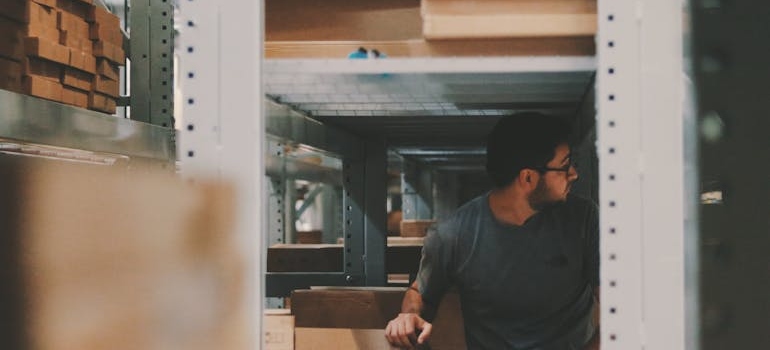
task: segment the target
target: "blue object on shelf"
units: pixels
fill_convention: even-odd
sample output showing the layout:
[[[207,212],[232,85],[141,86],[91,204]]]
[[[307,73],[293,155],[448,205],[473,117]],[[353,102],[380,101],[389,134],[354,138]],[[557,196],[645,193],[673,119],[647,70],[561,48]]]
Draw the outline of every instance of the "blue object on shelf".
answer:
[[[364,59],[368,58],[368,51],[363,47],[359,47],[357,51],[351,52],[348,56],[348,58],[353,59]]]

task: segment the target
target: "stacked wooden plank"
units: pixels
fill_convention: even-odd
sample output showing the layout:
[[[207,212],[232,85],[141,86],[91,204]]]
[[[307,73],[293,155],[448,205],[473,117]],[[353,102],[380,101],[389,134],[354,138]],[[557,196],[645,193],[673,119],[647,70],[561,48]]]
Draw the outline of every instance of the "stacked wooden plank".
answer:
[[[123,39],[119,18],[101,7],[93,5],[92,0],[4,0],[0,5],[0,32],[5,33],[0,39],[0,88],[30,95],[66,104],[108,113],[115,113],[120,83],[119,67],[125,65],[125,54],[123,50]]]

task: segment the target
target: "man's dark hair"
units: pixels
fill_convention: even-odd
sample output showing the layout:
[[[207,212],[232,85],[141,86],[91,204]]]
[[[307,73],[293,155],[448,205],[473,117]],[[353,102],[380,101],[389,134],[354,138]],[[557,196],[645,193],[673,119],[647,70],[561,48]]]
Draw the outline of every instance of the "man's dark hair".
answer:
[[[544,166],[554,157],[556,147],[560,144],[568,142],[571,131],[571,125],[565,119],[555,116],[534,112],[525,112],[502,117],[487,137],[487,161],[486,166],[487,172],[494,185],[499,188],[507,187],[518,175],[523,168],[536,168]]]

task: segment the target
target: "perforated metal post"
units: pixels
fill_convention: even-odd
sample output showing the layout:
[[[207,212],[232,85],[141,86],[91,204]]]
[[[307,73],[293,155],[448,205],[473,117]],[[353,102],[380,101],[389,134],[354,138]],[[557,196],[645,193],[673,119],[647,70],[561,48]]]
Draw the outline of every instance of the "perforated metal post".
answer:
[[[433,175],[430,170],[424,168],[412,160],[404,159],[403,165],[402,182],[402,199],[403,217],[406,220],[421,219],[431,219],[433,216]]]
[[[267,231],[267,225],[263,219],[265,198],[263,149],[265,141],[261,82],[262,2],[245,0],[222,1],[184,1],[179,3],[182,23],[179,53],[184,121],[180,134],[179,155],[182,174],[193,181],[197,178],[208,177],[219,178],[235,186],[236,199],[234,228],[245,264],[243,290],[244,319],[233,324],[241,325],[244,329],[227,331],[240,332],[248,337],[244,343],[247,348],[259,349],[261,342],[261,320],[264,290],[264,270],[262,255],[265,238],[261,233]]]
[[[683,104],[682,2],[644,0],[632,2],[599,0],[597,55],[599,59],[596,90],[600,190],[602,349],[681,349],[685,347],[684,275],[685,197]]]
[[[174,36],[173,2],[169,0],[135,0],[130,3],[130,43],[131,85],[130,89],[131,99],[131,118],[137,120],[165,127],[174,128],[173,108]]]

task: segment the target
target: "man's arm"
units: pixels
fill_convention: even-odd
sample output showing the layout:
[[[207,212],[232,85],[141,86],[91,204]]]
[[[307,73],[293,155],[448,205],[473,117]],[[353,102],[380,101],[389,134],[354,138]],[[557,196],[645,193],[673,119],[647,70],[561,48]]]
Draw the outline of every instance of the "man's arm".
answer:
[[[418,288],[417,282],[414,282],[405,293],[402,303],[402,309],[400,314],[394,319],[389,322],[386,328],[385,333],[387,339],[392,346],[401,348],[412,349],[417,344],[424,344],[431,334],[432,329],[432,325],[419,316],[424,311],[425,306]]]
[[[600,311],[601,313],[600,304],[600,287],[594,287],[594,298],[593,313],[593,317],[592,321],[595,327],[594,334],[590,341],[583,347],[583,350],[599,350],[601,347],[600,343],[601,339],[600,332]]]

